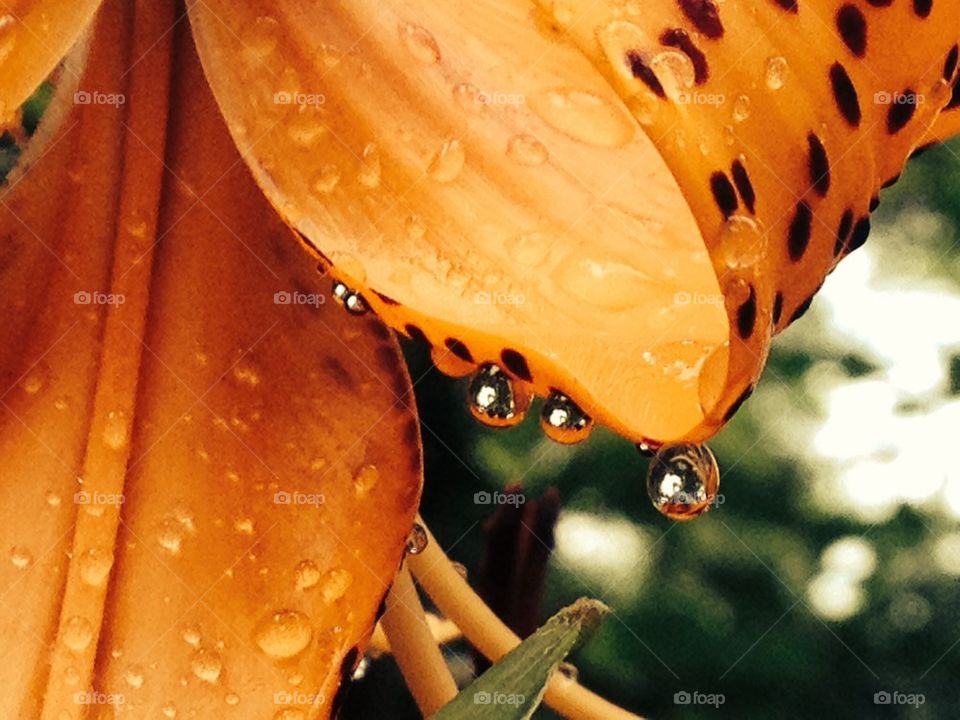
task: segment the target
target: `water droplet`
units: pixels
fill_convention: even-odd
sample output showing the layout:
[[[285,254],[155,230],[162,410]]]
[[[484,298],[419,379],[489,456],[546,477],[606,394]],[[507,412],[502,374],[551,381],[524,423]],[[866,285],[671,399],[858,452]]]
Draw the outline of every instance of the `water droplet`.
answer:
[[[650,68],[656,75],[668,97],[674,100],[681,98],[694,85],[695,77],[695,70],[691,60],[686,54],[673,50],[665,50],[654,55],[650,60]]]
[[[581,442],[588,438],[593,428],[593,420],[580,407],[564,394],[554,391],[549,396],[543,406],[541,414],[541,427],[545,435],[556,442],[563,444],[573,444]]]
[[[234,693],[227,693],[224,698],[224,702],[229,706],[237,706],[240,702],[240,698],[238,694]]]
[[[166,551],[173,555],[179,555],[182,548],[183,536],[182,527],[172,519],[166,519],[157,537],[158,544]]]
[[[586,144],[601,147],[620,147],[630,142],[634,135],[634,126],[631,120],[620,107],[605,99],[591,93],[577,90],[555,90],[535,98],[532,104],[534,109],[550,126],[574,139]]]
[[[75,616],[70,618],[65,622],[62,633],[62,642],[66,647],[75,652],[82,652],[89,646],[93,638],[93,628],[90,622],[85,617]]]
[[[648,468],[647,489],[650,498],[656,508],[667,517],[676,520],[690,520],[706,512],[716,500],[719,487],[719,469],[712,453],[705,445],[681,444],[663,447],[651,461]]]
[[[288,677],[288,681],[291,685],[296,686],[300,685],[303,681],[304,677],[303,673],[299,672],[294,672]]]
[[[491,427],[512,427],[522,422],[531,403],[530,395],[523,386],[513,382],[497,365],[488,364],[481,367],[468,386],[467,401],[470,412],[477,420]]]
[[[314,106],[306,107],[307,112],[300,112],[285,123],[288,135],[293,142],[304,148],[310,148],[327,132],[327,128],[320,119]]]
[[[161,711],[165,717],[171,719],[176,718],[178,712],[176,707],[174,703],[170,702],[166,702],[161,706]]]
[[[239,362],[233,366],[232,372],[232,376],[235,382],[241,386],[254,387],[258,386],[261,381],[260,375],[257,369],[252,363],[246,362]]]
[[[16,20],[12,14],[6,14],[0,17],[0,64],[4,63],[14,49],[16,37],[14,30]],[[0,119],[6,120],[5,106],[0,105]]]
[[[144,684],[144,675],[143,668],[138,665],[132,665],[125,670],[124,679],[131,688],[138,689]]]
[[[55,493],[49,492],[46,496],[46,500],[47,504],[51,507],[59,507],[62,501],[61,497]]]
[[[279,24],[274,18],[267,16],[259,16],[250,27],[244,38],[244,46],[258,57],[263,58],[271,54],[277,48],[280,31]]]
[[[294,708],[285,708],[278,711],[274,716],[274,720],[306,720],[306,716],[302,710]]]
[[[439,63],[441,59],[441,52],[435,39],[429,31],[420,26],[405,22],[400,24],[399,29],[401,39],[404,45],[414,58],[423,63],[430,65]]]
[[[380,475],[378,469],[373,465],[367,465],[358,472],[354,479],[354,485],[355,493],[358,498],[366,498],[378,483]]]
[[[129,424],[127,420],[127,416],[124,411],[118,410],[108,412],[106,417],[102,434],[102,442],[109,448],[116,451],[124,450],[129,442]]]
[[[758,222],[751,218],[743,215],[733,215],[723,224],[718,241],[717,258],[727,267],[733,269],[739,269],[756,265],[764,256],[766,247],[765,238],[762,236]]]
[[[114,562],[114,555],[109,549],[96,547],[88,549],[80,555],[78,560],[80,577],[85,584],[96,587],[102,585],[108,577]]]
[[[188,627],[183,630],[181,637],[187,644],[193,647],[198,648],[201,642],[201,635],[199,630],[195,627]]]
[[[311,589],[317,585],[320,579],[320,571],[316,564],[310,560],[302,560],[295,568],[295,576],[296,588],[299,590],[306,590]]]
[[[749,97],[745,95],[740,95],[735,100],[733,104],[732,115],[734,122],[739,123],[744,121],[750,116],[751,105]]]
[[[639,306],[649,291],[650,285],[649,277],[634,267],[616,259],[599,257],[593,254],[586,254],[578,248],[561,260],[554,269],[552,275],[557,284],[578,300],[590,306],[613,312],[624,311]]]
[[[234,528],[236,532],[246,535],[253,535],[255,529],[253,520],[250,518],[239,518],[234,523]]]
[[[341,174],[339,168],[333,164],[324,164],[313,178],[312,186],[315,192],[320,195],[327,195],[334,191],[341,179]]]
[[[49,375],[49,371],[45,365],[37,365],[31,368],[21,381],[20,386],[24,392],[30,395],[38,395],[46,386]]]
[[[428,171],[429,176],[434,180],[442,183],[451,182],[457,178],[465,165],[465,151],[461,142],[455,138],[443,143],[429,164]]]
[[[410,554],[415,555],[422,553],[426,548],[429,542],[429,537],[424,527],[419,524],[414,524],[406,543],[407,550]]]
[[[255,642],[265,654],[275,659],[287,659],[296,656],[306,648],[312,639],[312,630],[306,616],[296,611],[284,610],[272,614],[261,623],[255,634]]]
[[[320,589],[322,595],[325,602],[330,603],[337,601],[345,595],[353,582],[353,577],[351,573],[345,569],[334,569],[325,574]]]
[[[202,681],[209,683],[216,683],[219,679],[222,669],[222,661],[220,656],[217,652],[210,650],[200,649],[193,656],[191,660],[191,668],[195,676]]]
[[[357,175],[357,180],[360,185],[368,189],[374,189],[380,185],[382,169],[379,150],[374,143],[368,143],[362,152],[361,165]]]
[[[461,83],[454,86],[453,91],[454,99],[461,108],[467,111],[476,112],[485,106],[479,101],[480,91],[475,86],[469,83]]]
[[[541,165],[549,159],[549,153],[546,147],[537,139],[530,135],[523,134],[515,136],[509,140],[507,148],[507,156],[522,165],[532,167]]]
[[[25,569],[31,565],[33,561],[33,556],[25,547],[16,546],[11,549],[10,556],[11,563],[18,569]]]
[[[467,567],[463,564],[459,562],[452,562],[452,566],[459,576],[465,580],[468,578],[469,573]]]
[[[778,56],[767,58],[765,70],[765,83],[768,88],[775,91],[780,89],[785,85],[788,66],[787,60],[784,57]]]

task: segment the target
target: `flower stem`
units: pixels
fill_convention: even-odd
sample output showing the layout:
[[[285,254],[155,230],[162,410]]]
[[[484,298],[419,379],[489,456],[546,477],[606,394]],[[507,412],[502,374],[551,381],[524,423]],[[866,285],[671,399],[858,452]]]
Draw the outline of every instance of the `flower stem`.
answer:
[[[456,570],[420,517],[416,520],[427,530],[429,542],[422,552],[408,557],[409,568],[424,589],[446,616],[458,625],[469,642],[489,659],[494,662],[518,645],[520,640],[490,609]],[[638,716],[621,708],[591,692],[574,681],[556,673],[547,688],[545,699],[547,705],[571,720],[641,720]]]
[[[389,641],[395,658],[420,710],[428,718],[457,695],[457,687],[427,622],[424,611],[409,571],[405,564],[400,570],[386,599],[386,611],[380,621]]]

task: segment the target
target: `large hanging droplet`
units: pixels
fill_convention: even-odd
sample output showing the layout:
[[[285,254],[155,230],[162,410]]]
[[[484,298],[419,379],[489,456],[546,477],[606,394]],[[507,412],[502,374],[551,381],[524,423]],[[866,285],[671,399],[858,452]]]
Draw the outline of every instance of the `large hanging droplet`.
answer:
[[[407,550],[411,555],[415,555],[419,554],[425,550],[429,542],[428,536],[424,527],[419,524],[414,524],[406,544]]]
[[[715,502],[719,488],[719,469],[713,453],[704,445],[681,444],[662,447],[649,463],[646,489],[653,504],[662,514],[671,519],[680,521],[694,519],[708,510]]]
[[[496,365],[488,364],[483,366],[470,382],[468,390],[468,404],[472,415],[481,422],[491,427],[508,427],[515,426],[523,420],[531,402],[529,393],[521,386],[515,385],[505,373]]]
[[[551,439],[561,444],[573,444],[581,442],[589,437],[593,427],[593,419],[568,397],[560,392],[553,391],[545,402],[541,414],[541,427],[546,435]]]

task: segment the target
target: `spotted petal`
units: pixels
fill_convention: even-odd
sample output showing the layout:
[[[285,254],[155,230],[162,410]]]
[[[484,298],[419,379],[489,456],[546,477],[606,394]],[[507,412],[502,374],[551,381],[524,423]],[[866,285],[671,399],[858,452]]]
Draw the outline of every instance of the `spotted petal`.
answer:
[[[83,89],[127,96],[125,104],[75,107],[46,152],[3,199],[0,219],[3,318],[0,367],[5,387],[0,425],[2,542],[11,559],[1,567],[2,717],[81,718],[93,702],[108,716],[118,707],[135,717],[218,716],[240,702],[242,716],[270,717],[287,707],[327,718],[344,677],[348,677],[399,561],[419,496],[420,456],[416,418],[405,402],[409,384],[393,336],[376,319],[350,319],[316,292],[317,272],[261,197],[226,133],[200,72],[185,23],[174,32],[174,2],[111,0],[101,13]]]
[[[833,0],[682,0],[626,4],[612,0],[439,2],[233,2],[209,0],[191,5],[191,17],[207,76],[257,180],[284,215],[392,325],[428,342],[461,364],[497,363],[542,395],[559,388],[598,419],[636,440],[702,439],[716,432],[749,393],[764,363],[772,335],[800,315],[836,258],[866,239],[870,198],[893,176],[949,98],[941,68],[958,37],[956,0],[860,8]]]

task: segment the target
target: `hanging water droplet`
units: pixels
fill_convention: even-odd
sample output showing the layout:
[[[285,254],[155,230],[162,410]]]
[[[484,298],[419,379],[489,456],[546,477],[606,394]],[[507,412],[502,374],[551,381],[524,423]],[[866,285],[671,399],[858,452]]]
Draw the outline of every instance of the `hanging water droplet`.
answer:
[[[432,159],[428,167],[428,174],[433,180],[443,183],[451,182],[457,178],[464,167],[466,155],[462,143],[457,139],[452,139],[443,143]]]
[[[785,85],[788,66],[787,60],[784,57],[778,56],[767,58],[765,70],[765,83],[768,88],[775,91],[780,89]]]
[[[85,617],[75,616],[70,618],[65,622],[62,633],[62,642],[66,647],[75,652],[83,652],[90,644],[93,637],[93,628],[90,622]]]
[[[94,587],[103,585],[111,570],[114,560],[113,552],[105,548],[90,548],[81,554],[78,561],[81,580],[86,584]]]
[[[429,542],[429,539],[425,528],[419,524],[414,524],[406,543],[407,550],[410,554],[415,555],[419,554],[425,550]]]
[[[435,39],[429,31],[420,26],[405,22],[400,24],[399,29],[401,39],[412,56],[420,62],[430,65],[439,63],[441,59],[441,52]]]
[[[295,585],[298,590],[306,590],[311,589],[317,585],[320,579],[320,572],[318,566],[312,560],[302,560],[295,568]]]
[[[544,404],[541,415],[541,426],[544,432],[550,439],[563,444],[572,444],[581,442],[589,437],[593,427],[593,419],[588,415],[568,397],[562,393],[555,391],[549,395]]]
[[[541,165],[549,159],[549,153],[546,147],[537,139],[530,135],[522,134],[515,136],[508,141],[507,156],[522,165],[532,167]]]
[[[11,563],[18,569],[25,569],[31,565],[33,561],[33,555],[25,548],[20,546],[16,546],[11,549],[10,556]]]
[[[642,441],[636,444],[637,451],[643,456],[648,457],[653,457],[659,449],[660,445],[648,440],[646,441]]]
[[[339,568],[327,572],[323,579],[320,590],[324,600],[329,603],[334,602],[344,596],[353,582],[353,576],[347,569]]]
[[[719,487],[719,469],[713,453],[704,445],[681,444],[663,447],[649,463],[647,479],[647,492],[656,509],[672,520],[690,520],[706,512],[716,500]]]
[[[485,364],[469,383],[467,398],[468,406],[472,415],[481,422],[492,427],[508,427],[515,426],[523,420],[531,402],[530,394],[520,385],[514,383],[497,365]]]
[[[283,610],[274,613],[262,621],[255,633],[255,640],[260,649],[268,656],[278,659],[286,659],[294,657],[303,651],[309,644],[312,638],[312,630],[306,616],[299,612],[290,610]]]
[[[222,669],[222,660],[219,654],[211,650],[201,649],[196,652],[191,660],[191,668],[195,676],[202,681],[212,684],[218,682]]]

